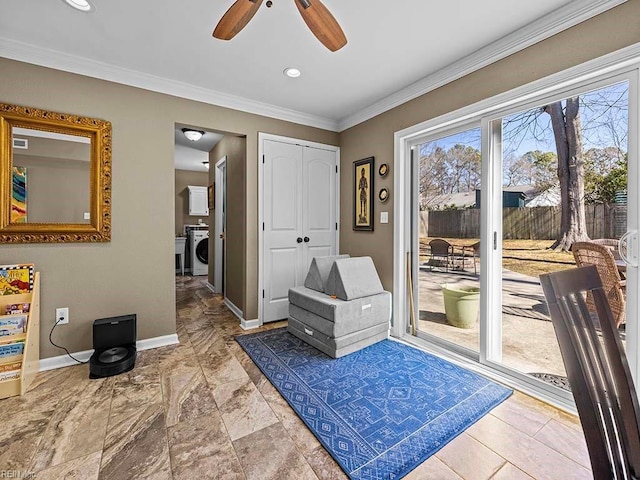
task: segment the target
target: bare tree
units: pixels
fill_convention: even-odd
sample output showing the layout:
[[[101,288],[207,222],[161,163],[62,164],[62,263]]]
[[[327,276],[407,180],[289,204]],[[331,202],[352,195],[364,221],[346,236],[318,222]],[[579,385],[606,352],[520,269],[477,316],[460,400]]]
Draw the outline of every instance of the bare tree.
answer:
[[[574,242],[588,240],[585,215],[585,155],[583,151],[583,136],[587,134],[591,144],[616,147],[621,156],[626,146],[627,136],[628,84],[622,83],[592,92],[519,113],[504,119],[505,143],[508,147],[507,152],[514,152],[521,148],[522,144],[531,141],[547,143],[547,132],[551,129],[556,147],[558,184],[560,188],[561,202],[561,223],[560,234],[552,246],[556,250],[568,251]],[[585,114],[587,121],[585,126],[582,125],[581,111]],[[546,164],[548,159],[542,159]],[[621,184],[616,180],[615,185]]]
[[[441,208],[445,197],[455,193],[472,192],[480,187],[481,173],[481,155],[478,149],[464,144],[455,144],[446,150],[436,144],[429,143],[422,146],[419,164],[419,175],[420,209]]]
[[[582,130],[580,118],[580,97],[570,97],[566,101],[565,109],[560,101],[544,106],[542,110],[550,116],[556,145],[558,172],[561,200],[561,223],[560,236],[551,247],[556,250],[569,251],[574,242],[589,240],[586,227],[584,184],[584,160],[582,150]]]

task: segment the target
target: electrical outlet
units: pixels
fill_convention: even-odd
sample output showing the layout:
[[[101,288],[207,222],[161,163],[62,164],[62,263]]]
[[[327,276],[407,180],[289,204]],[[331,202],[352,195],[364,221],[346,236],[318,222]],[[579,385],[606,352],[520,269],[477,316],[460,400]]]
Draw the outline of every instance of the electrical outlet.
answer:
[[[55,319],[57,323],[57,325],[68,324],[69,322],[69,310],[68,306],[63,308],[56,308],[56,315]]]

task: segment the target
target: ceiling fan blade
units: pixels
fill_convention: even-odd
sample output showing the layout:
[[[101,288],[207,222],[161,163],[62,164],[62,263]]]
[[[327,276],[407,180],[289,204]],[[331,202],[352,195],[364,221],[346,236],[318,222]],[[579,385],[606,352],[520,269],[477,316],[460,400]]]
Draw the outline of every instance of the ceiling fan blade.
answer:
[[[227,11],[219,21],[213,32],[213,37],[223,40],[230,40],[245,27],[255,14],[261,5],[262,0],[237,0]]]
[[[330,50],[334,52],[346,45],[347,39],[341,27],[333,16],[320,0],[295,0],[296,5],[308,27],[321,43]]]

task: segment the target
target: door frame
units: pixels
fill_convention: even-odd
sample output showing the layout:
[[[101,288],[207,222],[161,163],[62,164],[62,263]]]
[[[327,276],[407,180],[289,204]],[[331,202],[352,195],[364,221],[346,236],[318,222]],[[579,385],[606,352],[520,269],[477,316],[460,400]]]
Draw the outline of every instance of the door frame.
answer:
[[[332,151],[336,153],[336,164],[337,168],[336,177],[336,220],[338,228],[336,230],[336,252],[340,252],[340,175],[341,171],[340,158],[340,147],[333,145],[324,144],[310,141],[260,132],[258,132],[258,238],[258,289],[256,293],[258,297],[258,319],[250,321],[242,321],[242,328],[247,329],[256,328],[263,325],[263,314],[264,264],[264,257],[263,253],[264,245],[264,232],[263,228],[264,216],[264,196],[265,192],[264,177],[264,141],[273,141]]]
[[[220,237],[221,232],[226,232],[226,216],[223,220],[222,212],[226,193],[226,168],[227,157],[225,154],[215,165],[214,176],[216,189],[214,193],[215,203],[219,208],[214,208],[214,285],[215,293],[224,294],[224,276],[226,272],[226,244]],[[223,167],[225,172],[223,173]]]
[[[439,345],[422,341],[408,332],[409,305],[406,260],[407,252],[413,252],[412,237],[415,220],[410,216],[412,209],[412,170],[411,149],[419,138],[449,130],[466,122],[481,121],[485,133],[490,132],[489,121],[493,114],[524,102],[578,87],[582,84],[593,83],[619,75],[628,75],[630,84],[636,84],[629,94],[629,108],[628,181],[640,186],[640,123],[638,119],[640,100],[637,90],[640,83],[640,43],[489,98],[396,132],[394,136],[394,184],[395,190],[394,221],[394,287],[392,335],[416,346],[443,356],[470,369],[484,374],[566,410],[576,411],[572,397],[561,392],[550,393],[547,389],[526,383],[518,372],[496,367],[490,359],[499,357],[500,352],[491,352],[482,363],[476,363]],[[495,272],[490,286],[488,282],[489,270],[497,270],[497,258],[486,239],[498,230],[496,223],[503,221],[485,207],[481,213],[481,235],[483,239],[481,257],[485,259],[485,275],[481,275],[481,291],[486,292],[482,297],[480,308],[486,318],[494,306],[487,287],[496,287]],[[637,390],[640,394],[640,326],[637,319],[627,325],[627,357]],[[482,184],[490,187],[481,189],[483,206],[497,205],[501,197],[501,189],[495,189],[496,175],[500,178],[501,172],[483,168]],[[628,278],[637,290],[627,296],[627,311],[638,311],[640,290],[639,273],[637,268],[628,268]],[[494,342],[498,332],[487,332],[487,325],[482,325],[485,332],[481,337],[481,354],[482,346]],[[495,139],[485,134],[483,138],[483,156],[494,148]],[[627,230],[639,229],[638,211],[628,217]],[[628,203],[638,202],[638,189],[629,189]],[[496,191],[490,192],[491,185]]]

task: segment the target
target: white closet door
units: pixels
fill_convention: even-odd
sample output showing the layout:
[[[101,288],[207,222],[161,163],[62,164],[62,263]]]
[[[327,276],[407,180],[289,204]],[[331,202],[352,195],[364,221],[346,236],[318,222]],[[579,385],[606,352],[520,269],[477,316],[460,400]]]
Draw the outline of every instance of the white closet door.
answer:
[[[288,318],[288,289],[303,284],[308,268],[313,257],[335,254],[337,241],[336,208],[336,152],[265,139],[263,150],[264,155],[263,186],[264,223],[263,246],[263,323]]]
[[[299,285],[305,280],[300,278],[301,273],[299,266],[302,260],[302,205],[300,200],[302,196],[300,181],[302,165],[302,147],[292,144],[270,141],[264,141],[265,162],[264,167],[264,305],[263,313],[264,322],[287,318],[288,314],[288,291],[291,286]]]
[[[303,259],[300,266],[303,282],[313,257],[332,255],[336,255],[336,154],[332,151],[306,147],[303,150],[303,167],[302,171],[303,197],[302,201],[303,211]]]

